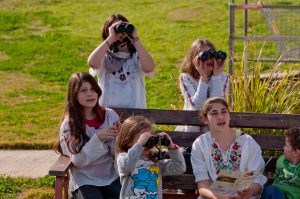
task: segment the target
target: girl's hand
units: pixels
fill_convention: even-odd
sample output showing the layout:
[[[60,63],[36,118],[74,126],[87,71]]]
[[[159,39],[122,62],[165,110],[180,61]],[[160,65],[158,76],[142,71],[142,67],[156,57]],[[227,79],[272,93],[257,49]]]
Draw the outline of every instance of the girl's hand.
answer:
[[[121,33],[117,33],[114,28],[118,25],[124,22],[121,21],[118,21],[114,23],[109,27],[109,37],[106,39],[109,40],[109,44],[111,44],[116,41],[119,40],[125,36]]]
[[[261,193],[262,189],[261,185],[258,185],[260,184],[253,182],[255,183],[253,183],[247,188],[243,190],[239,191],[237,191],[238,196],[242,197],[240,198],[243,199],[247,199],[253,196],[255,196]]]
[[[229,199],[240,199],[242,198],[238,196],[234,196],[230,195],[231,196],[225,196]]]
[[[155,136],[151,133],[153,132],[145,132],[141,134],[138,139],[136,143],[143,146],[146,144],[149,139],[149,138]]]
[[[204,65],[204,64],[201,59],[200,60],[198,55],[193,59],[193,63],[196,69],[200,75],[201,76],[201,80],[205,82],[206,83],[208,83],[209,76],[207,71],[205,70]]]
[[[127,34],[129,33],[124,32],[125,36],[127,36],[133,45],[137,42],[140,41],[138,35],[137,36],[137,31],[135,27],[134,28],[134,32],[133,30],[132,34]]]
[[[132,41],[136,38],[138,38],[137,30],[135,26],[134,25],[134,30],[131,35],[128,35],[125,31],[126,36]]]
[[[121,124],[120,120],[119,120],[115,122],[114,121],[113,126],[115,126],[117,130],[120,130]]]
[[[214,57],[213,61],[214,59],[213,75],[216,76],[218,76],[222,74],[224,72],[225,64],[225,60],[216,60]]]
[[[108,127],[100,129],[96,132],[97,135],[100,140],[103,141],[107,139],[115,139],[118,134],[119,131],[118,130],[116,127],[117,126],[110,126],[112,127]]]
[[[217,198],[222,199],[241,199],[241,197],[236,195],[221,194],[220,194],[221,195]]]
[[[237,191],[237,194],[243,199],[247,199],[251,197],[252,196],[252,192],[251,188],[247,188],[241,191]]]
[[[159,136],[164,137],[166,137],[170,142],[170,143],[169,147],[174,145],[174,144],[170,136],[170,135],[165,132],[163,132],[159,133]]]

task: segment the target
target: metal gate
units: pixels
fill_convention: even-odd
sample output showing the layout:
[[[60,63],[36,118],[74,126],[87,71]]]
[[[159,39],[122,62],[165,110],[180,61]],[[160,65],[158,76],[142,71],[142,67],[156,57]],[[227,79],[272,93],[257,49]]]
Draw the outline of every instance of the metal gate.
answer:
[[[263,62],[280,62],[285,63],[289,62],[291,63],[300,62],[300,5],[248,5],[230,4],[229,15],[229,53],[230,57],[229,62],[229,73],[234,75],[234,62],[243,60],[244,71],[248,70],[248,61]],[[234,18],[238,17],[240,18],[244,15],[244,21],[239,21]]]

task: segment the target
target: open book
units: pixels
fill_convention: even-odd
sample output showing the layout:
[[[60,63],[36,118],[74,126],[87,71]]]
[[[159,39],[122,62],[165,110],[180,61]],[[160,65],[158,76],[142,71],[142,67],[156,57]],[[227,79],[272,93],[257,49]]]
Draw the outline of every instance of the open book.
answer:
[[[220,170],[220,172],[216,180],[212,183],[211,188],[219,193],[234,194],[237,192],[249,187],[254,181],[258,175],[262,173],[265,167],[270,161],[273,158],[271,157],[267,162],[263,168],[258,170],[252,171],[246,171],[242,172],[238,171]]]
[[[216,191],[221,193],[234,194],[237,192],[249,187],[260,173],[261,173],[261,170],[251,171],[239,172],[241,171],[236,171],[220,170],[220,172],[217,178],[213,183],[211,186],[212,189]]]

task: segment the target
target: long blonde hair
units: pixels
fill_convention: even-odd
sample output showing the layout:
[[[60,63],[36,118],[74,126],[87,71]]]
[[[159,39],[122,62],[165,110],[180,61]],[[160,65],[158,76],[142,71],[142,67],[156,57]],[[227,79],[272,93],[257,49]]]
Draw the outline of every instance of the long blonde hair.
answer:
[[[149,120],[142,116],[133,116],[126,119],[121,126],[116,142],[116,152],[117,154],[121,152],[128,152],[128,151],[132,146],[134,144],[133,141],[135,137],[148,130],[152,130],[153,128],[153,123],[149,121]]]
[[[186,73],[190,74],[193,78],[198,79],[200,78],[200,74],[199,73],[196,69],[193,63],[194,58],[207,46],[211,49],[214,50],[216,50],[215,45],[214,47],[213,43],[208,40],[204,39],[197,39],[192,43],[190,48],[189,48],[188,52],[183,61],[181,65],[181,73]]]

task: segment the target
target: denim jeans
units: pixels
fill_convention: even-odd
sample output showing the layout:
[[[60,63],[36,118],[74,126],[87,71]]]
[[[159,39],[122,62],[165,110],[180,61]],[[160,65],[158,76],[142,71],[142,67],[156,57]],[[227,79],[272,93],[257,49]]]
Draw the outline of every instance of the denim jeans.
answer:
[[[287,199],[287,198],[283,192],[282,192],[275,186],[270,185],[270,186],[265,187],[261,196],[261,199]]]
[[[99,186],[89,185],[85,185],[80,187],[72,193],[72,195],[71,199],[119,199],[120,192],[121,188],[121,186],[119,178],[118,178],[109,185],[105,186]]]

